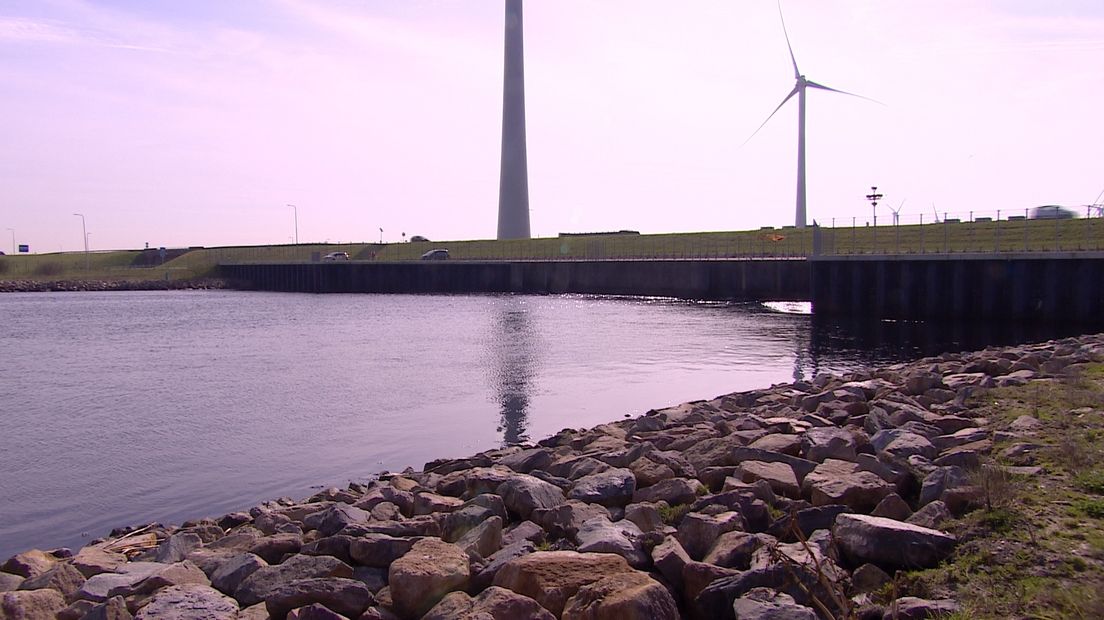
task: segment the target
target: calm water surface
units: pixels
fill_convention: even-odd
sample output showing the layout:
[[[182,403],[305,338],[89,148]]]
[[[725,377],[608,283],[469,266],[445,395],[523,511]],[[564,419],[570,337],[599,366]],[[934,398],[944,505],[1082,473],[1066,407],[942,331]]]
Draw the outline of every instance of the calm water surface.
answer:
[[[774,312],[758,305],[561,296],[494,296],[316,295],[207,291],[197,292],[0,294],[0,559],[27,548],[77,547],[119,525],[215,516],[280,496],[305,497],[314,485],[338,485],[443,457],[458,457],[511,442],[539,439],[566,427],[587,427],[664,406],[920,353],[909,331],[881,326],[873,331],[819,325],[807,315]]]

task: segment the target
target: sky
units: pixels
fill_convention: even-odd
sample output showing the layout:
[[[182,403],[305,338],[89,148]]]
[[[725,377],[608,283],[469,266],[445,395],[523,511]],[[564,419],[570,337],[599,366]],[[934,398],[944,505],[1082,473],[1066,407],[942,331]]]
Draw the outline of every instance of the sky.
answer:
[[[82,218],[92,250],[290,243],[299,242],[396,242],[415,234],[438,240],[493,238],[496,234],[501,126],[504,2],[484,0],[0,0],[0,249],[8,251],[12,238],[38,252],[82,250]],[[1097,0],[784,0],[781,5],[796,63],[809,80],[878,101],[810,89],[807,110],[808,218],[824,225],[865,224],[875,212],[864,197],[874,185],[884,196],[876,212],[881,226],[897,208],[902,224],[935,217],[1018,213],[1046,203],[1086,209],[1104,190],[1104,4]],[[796,97],[748,140],[795,84],[776,0],[530,0],[523,5],[530,212],[534,236],[628,229],[649,233],[756,229],[794,223],[797,144]]]

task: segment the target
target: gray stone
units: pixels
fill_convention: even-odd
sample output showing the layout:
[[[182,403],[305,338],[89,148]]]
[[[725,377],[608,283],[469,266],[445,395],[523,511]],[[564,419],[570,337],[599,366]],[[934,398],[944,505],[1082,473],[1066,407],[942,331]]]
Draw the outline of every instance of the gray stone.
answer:
[[[502,546],[503,521],[499,516],[494,516],[467,532],[454,543],[466,552],[474,553],[483,558],[491,556]]]
[[[413,511],[414,515],[420,515],[450,512],[460,508],[465,502],[457,498],[424,492],[414,494],[414,502]]]
[[[680,478],[671,478],[642,489],[637,489],[632,498],[632,503],[665,501],[670,505],[686,504],[691,503],[697,498],[697,492],[702,484],[696,480]]]
[[[338,534],[333,536],[323,537],[303,545],[298,553],[309,555],[326,555],[334,557],[348,564],[354,563],[350,552],[351,544],[356,538],[350,535]]]
[[[871,443],[879,453],[884,453],[892,460],[899,462],[905,462],[910,456],[917,455],[924,456],[925,458],[932,459],[938,457],[938,451],[929,440],[921,435],[900,429],[878,431],[871,439]]]
[[[210,576],[211,586],[226,594],[232,596],[244,580],[259,569],[269,565],[262,559],[254,554],[244,553],[233,557],[220,565]]]
[[[88,546],[81,549],[72,560],[72,564],[87,578],[101,573],[112,572],[127,561],[126,556],[120,553],[109,552],[94,546]]]
[[[167,565],[150,562],[129,562],[118,567],[116,573],[101,573],[88,578],[81,587],[76,596],[80,599],[96,602],[104,602],[116,592],[132,588],[145,579],[164,569]]]
[[[912,597],[903,597],[893,601],[883,615],[883,620],[922,620],[930,618],[937,618],[949,616],[961,610],[959,605],[951,599],[928,600]]]
[[[315,556],[295,555],[280,565],[261,567],[244,580],[233,595],[242,606],[250,606],[262,601],[277,588],[287,583],[301,579],[331,577],[351,578],[353,572],[350,566],[330,556]]]
[[[600,580],[607,576],[634,571],[623,558],[617,555],[601,553],[579,553],[571,551],[555,551],[551,552],[535,552],[509,562],[499,570],[494,579],[494,584],[535,600],[543,607],[558,617],[562,614],[565,604],[582,587]]]
[[[870,562],[882,567],[909,569],[933,567],[952,552],[957,541],[952,535],[936,530],[879,517],[851,514],[840,514],[832,531],[840,548],[854,563]]]
[[[577,480],[568,494],[568,498],[608,506],[624,506],[630,502],[636,489],[636,480],[632,471],[624,468],[613,468],[606,471],[585,476]]]
[[[78,591],[85,581],[85,578],[77,568],[66,562],[59,562],[48,570],[35,576],[26,579],[19,584],[18,590],[33,590],[47,588],[61,592],[68,602],[74,600]]]
[[[874,509],[881,500],[894,491],[895,487],[873,473],[860,470],[858,464],[847,461],[827,459],[805,478],[803,485],[803,491],[814,505],[841,504],[861,512],[868,512]]]
[[[856,457],[856,442],[853,436],[846,430],[834,427],[810,428],[804,436],[805,459],[816,462],[822,462],[828,458],[849,461],[854,461]]]
[[[38,549],[34,549],[29,551],[17,554],[8,559],[0,568],[4,572],[17,575],[25,578],[35,576],[49,570],[57,562],[57,558]]]
[[[802,438],[798,435],[782,433],[773,433],[758,439],[748,445],[749,448],[758,449],[796,457],[800,455],[802,444]]]
[[[473,598],[462,592],[453,592],[447,595],[420,620],[511,620],[515,619],[538,620],[555,620],[555,616],[541,606],[533,599],[500,587],[491,586]]]
[[[581,587],[566,603],[561,618],[565,620],[596,620],[613,619],[636,620],[676,620],[680,617],[676,603],[666,588],[643,572],[631,572],[609,576]]]
[[[867,563],[858,567],[852,574],[852,585],[856,592],[863,593],[875,592],[893,579],[884,571],[873,564]]]
[[[525,474],[515,474],[497,487],[496,492],[503,500],[504,504],[509,512],[518,516],[523,520],[528,518],[534,509],[547,509],[563,504],[566,500],[562,492],[558,487]]]
[[[944,502],[940,500],[936,500],[925,505],[908,518],[906,522],[911,524],[934,529],[939,527],[942,523],[951,518],[952,515]]]
[[[208,586],[192,584],[188,585],[170,586],[157,592],[147,604],[135,615],[135,620],[237,620],[239,607],[233,599]]]
[[[418,617],[430,609],[448,592],[465,589],[470,581],[471,575],[468,558],[465,552],[455,545],[433,538],[427,538],[416,542],[409,552],[390,565],[388,582],[396,610],[402,615]]]
[[[335,612],[321,604],[315,603],[294,609],[286,615],[286,620],[351,620],[346,616]],[[267,610],[265,616],[268,617]]]
[[[203,546],[203,540],[197,533],[177,533],[162,541],[156,550],[155,561],[166,564],[170,564],[182,561],[186,558],[189,553]]]
[[[702,561],[707,563],[728,568],[735,568],[744,570],[749,569],[752,555],[767,540],[773,540],[773,538],[763,535],[752,534],[740,531],[731,531],[720,534]]]
[[[506,466],[519,473],[527,474],[536,469],[544,469],[552,463],[553,457],[552,451],[546,448],[530,448],[499,459],[498,463]]]
[[[804,477],[816,468],[817,463],[805,459],[748,447],[733,449],[731,459],[734,464],[739,464],[746,461],[782,462],[790,465],[797,477],[799,483],[803,481]]]
[[[370,516],[369,512],[361,508],[343,503],[339,503],[331,506],[323,512],[317,528],[322,536],[332,536],[351,524],[366,523]]]
[[[732,610],[736,620],[817,620],[818,616],[811,608],[799,605],[791,597],[784,595],[788,600],[772,600],[768,601],[760,600],[746,596],[735,599]]]
[[[942,498],[946,491],[970,484],[969,477],[966,471],[956,466],[938,467],[924,478],[918,502],[921,507],[931,502]]]
[[[288,613],[294,609],[313,604],[319,604],[339,614],[355,619],[370,606],[375,603],[375,599],[366,585],[358,581],[345,578],[311,578],[289,582],[278,587],[267,596],[265,601],[266,609],[273,620],[284,620]]]
[[[900,521],[904,521],[912,515],[912,511],[909,505],[897,494],[893,493],[882,499],[871,513],[872,516],[883,517]]]
[[[0,572],[0,592],[15,591],[24,579],[23,577],[9,573],[4,572]]]
[[[60,592],[52,589],[35,589],[0,593],[0,620],[51,620],[66,606],[64,598]]]
[[[753,483],[760,480],[767,482],[773,492],[782,495],[792,498],[800,498],[801,490],[793,469],[790,465],[780,462],[744,461],[737,466],[735,474],[739,476],[741,481],[747,483]]]
[[[270,564],[279,564],[285,556],[298,553],[302,546],[302,536],[295,534],[277,534],[256,539],[252,545],[246,550],[262,558]]]
[[[625,558],[631,566],[638,568],[646,568],[649,558],[642,547],[642,533],[636,525],[630,521],[624,520],[613,523],[604,517],[598,516],[583,522],[577,534],[578,552],[613,553]]]
[[[123,597],[116,596],[109,599],[105,602],[97,605],[89,601],[79,601],[73,605],[84,605],[91,606],[84,615],[79,616],[79,620],[132,620],[133,616],[129,610]],[[59,614],[59,620],[61,619],[61,614]],[[67,609],[73,609],[72,605],[71,607]]]
[[[505,546],[487,559],[486,563],[472,580],[471,589],[475,591],[484,589],[491,585],[498,571],[509,562],[534,552],[536,548],[534,542],[523,539]]]
[[[656,570],[671,584],[680,592],[683,588],[683,568],[692,561],[690,557],[682,546],[674,536],[668,536],[659,544],[652,549],[651,556]]]
[[[739,512],[730,511],[715,515],[711,515],[692,512],[685,515],[678,527],[677,538],[692,559],[701,560],[708,552],[718,537],[726,532],[744,530],[744,521]]]
[[[567,500],[566,502],[552,508],[534,510],[530,517],[554,537],[574,538],[583,522],[596,516],[610,517],[609,510],[603,506],[581,502],[577,500]]]

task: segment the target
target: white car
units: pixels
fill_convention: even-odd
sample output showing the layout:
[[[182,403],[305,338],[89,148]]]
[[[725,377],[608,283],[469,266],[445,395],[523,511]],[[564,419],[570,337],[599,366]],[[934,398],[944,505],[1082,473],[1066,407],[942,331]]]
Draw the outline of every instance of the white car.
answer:
[[[342,252],[332,252],[323,256],[322,261],[346,261],[350,259],[348,252],[340,251]]]

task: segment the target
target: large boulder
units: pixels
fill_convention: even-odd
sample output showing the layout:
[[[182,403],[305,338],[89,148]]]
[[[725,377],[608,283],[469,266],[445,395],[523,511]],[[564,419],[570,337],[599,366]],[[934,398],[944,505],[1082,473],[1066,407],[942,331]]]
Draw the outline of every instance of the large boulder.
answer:
[[[861,512],[871,512],[883,498],[895,491],[895,487],[875,474],[861,470],[856,463],[828,458],[804,479],[803,491],[814,505],[842,504]]]
[[[512,620],[516,619],[539,620],[556,620],[554,616],[534,600],[501,587],[491,586],[474,598],[463,592],[453,592],[447,595],[420,620]]]
[[[203,539],[196,533],[187,532],[174,534],[161,542],[156,550],[154,561],[169,564],[182,561],[193,551],[203,546]]]
[[[51,589],[38,589],[10,592],[0,594],[0,620],[52,620],[66,605],[63,595],[58,591]]]
[[[466,552],[475,554],[482,558],[490,557],[501,548],[503,537],[503,518],[494,515],[470,530],[458,539],[454,543]]]
[[[669,505],[687,504],[693,502],[697,497],[698,490],[702,485],[699,481],[683,478],[671,478],[660,481],[653,485],[641,489],[637,489],[632,498],[632,503],[666,501]]]
[[[47,588],[60,591],[67,601],[72,601],[80,588],[86,580],[82,573],[70,563],[64,562],[59,562],[45,572],[26,579],[18,586],[18,590],[33,590]]]
[[[266,608],[272,620],[283,620],[292,609],[313,604],[320,604],[335,612],[351,618],[356,618],[376,601],[368,587],[359,581],[342,578],[312,578],[290,582],[280,586],[270,593],[265,602]]]
[[[947,533],[885,518],[854,514],[839,514],[832,532],[840,549],[855,565],[870,562],[882,568],[900,569],[930,568],[935,566],[952,552],[956,543],[955,537]]]
[[[693,512],[686,514],[679,525],[676,536],[688,554],[695,560],[702,560],[716,541],[718,537],[727,532],[744,529],[744,520],[739,512],[729,511],[717,515]]]
[[[350,544],[350,555],[358,563],[364,566],[386,568],[394,561],[408,552],[416,541],[409,538],[396,537],[383,534],[368,533],[361,537],[354,539]]]
[[[235,600],[208,586],[192,584],[167,587],[158,591],[144,607],[135,615],[135,620],[238,620],[239,607]]]
[[[493,584],[534,599],[543,607],[558,617],[562,614],[565,604],[582,587],[612,575],[632,572],[633,570],[623,558],[617,555],[602,553],[581,553],[569,551],[536,552],[509,562],[498,571]]]
[[[243,606],[249,606],[263,601],[280,586],[301,579],[332,577],[351,578],[353,574],[352,567],[330,556],[316,556],[296,555],[279,565],[261,567],[246,578],[234,593],[234,598]]]
[[[568,493],[568,498],[590,503],[595,503],[605,506],[625,506],[631,501],[636,488],[636,478],[631,470],[623,468],[615,468],[589,475],[578,479]]]
[[[734,601],[733,606],[733,612],[736,620],[817,620],[818,616],[811,608],[799,605],[787,594],[774,592],[766,589],[756,588]]]
[[[676,603],[666,588],[643,572],[633,572],[609,576],[580,588],[566,603],[561,618],[565,620],[676,620],[680,617]]]
[[[789,464],[782,462],[744,461],[736,469],[734,473],[743,483],[753,483],[759,480],[767,482],[774,493],[796,499],[800,497],[800,487],[793,469]]]
[[[639,528],[632,521],[622,520],[612,524],[606,517],[598,516],[584,522],[577,533],[578,552],[613,553],[624,557],[632,567],[643,568],[647,566],[649,557],[643,550],[642,541],[643,535]]]
[[[80,571],[87,578],[104,572],[113,572],[120,566],[126,563],[127,559],[124,554],[106,551],[100,547],[88,546],[81,549],[71,561],[72,565]]]
[[[52,555],[37,549],[22,552],[11,557],[0,566],[1,571],[27,578],[32,577],[42,573],[54,566],[58,560]]]
[[[388,573],[388,581],[395,608],[404,616],[419,617],[431,608],[449,592],[466,588],[472,576],[467,554],[457,546],[435,538],[426,538],[415,543],[409,552],[391,564]]]
[[[269,565],[262,559],[254,554],[244,553],[233,557],[220,565],[210,576],[211,586],[226,594],[232,596],[244,580],[258,570]]]
[[[531,516],[532,520],[554,537],[561,537],[574,538],[583,522],[595,517],[601,517],[610,518],[610,511],[601,505],[589,504],[576,500],[569,500],[564,503],[551,508],[534,510]]]
[[[846,430],[836,427],[809,428],[804,437],[804,446],[806,457],[809,461],[822,462],[827,458],[849,461],[854,461],[856,457],[856,442],[854,437]]]
[[[564,503],[566,499],[562,491],[556,486],[532,476],[523,474],[515,474],[498,486],[495,491],[501,497],[508,511],[523,520],[529,518],[534,509],[548,509]]]

